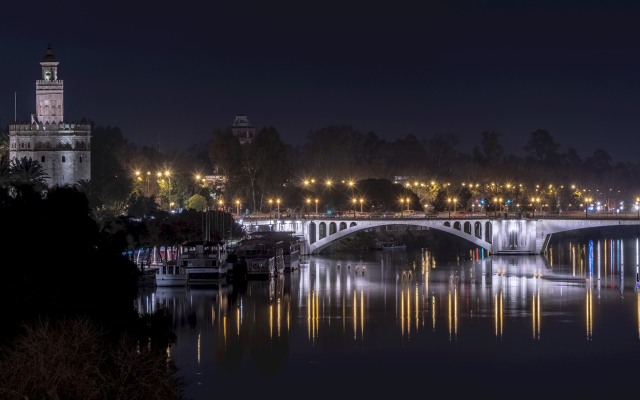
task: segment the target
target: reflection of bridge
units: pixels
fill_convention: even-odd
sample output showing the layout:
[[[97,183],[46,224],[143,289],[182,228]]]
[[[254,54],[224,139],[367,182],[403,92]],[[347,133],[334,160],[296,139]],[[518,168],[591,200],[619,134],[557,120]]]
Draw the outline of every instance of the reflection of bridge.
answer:
[[[623,225],[640,226],[640,220],[636,219],[538,219],[516,218],[466,218],[462,219],[386,218],[377,219],[361,218],[342,218],[293,219],[245,219],[241,223],[247,232],[263,230],[289,231],[303,237],[306,244],[306,254],[315,254],[340,239],[358,232],[385,226],[408,225],[429,229],[436,229],[459,237],[487,250],[492,254],[517,254],[524,255],[544,253],[551,237],[554,233],[592,228]]]

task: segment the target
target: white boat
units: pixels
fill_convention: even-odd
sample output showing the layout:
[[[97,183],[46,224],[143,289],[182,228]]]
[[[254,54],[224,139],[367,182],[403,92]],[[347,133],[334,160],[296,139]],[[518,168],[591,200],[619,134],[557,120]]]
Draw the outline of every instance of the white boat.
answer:
[[[158,267],[155,276],[155,283],[157,287],[180,286],[187,286],[187,275],[185,269],[179,265],[174,261],[170,261]]]
[[[227,274],[227,264],[226,260],[227,256],[223,241],[190,241],[181,244],[178,256],[178,265],[183,268],[187,277],[187,284],[191,286],[216,284],[222,280],[226,280]]]

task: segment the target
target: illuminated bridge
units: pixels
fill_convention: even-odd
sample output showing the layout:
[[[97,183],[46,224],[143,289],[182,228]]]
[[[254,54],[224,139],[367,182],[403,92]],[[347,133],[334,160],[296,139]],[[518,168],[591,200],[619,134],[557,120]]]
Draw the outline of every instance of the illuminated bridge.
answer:
[[[494,218],[490,217],[466,218],[387,218],[373,219],[367,218],[328,217],[324,218],[298,219],[248,219],[238,220],[247,232],[265,231],[288,231],[304,238],[305,245],[304,254],[316,254],[338,240],[358,232],[394,225],[407,225],[430,229],[435,229],[464,239],[494,254],[532,255],[544,253],[553,234],[591,228],[628,225],[633,226],[640,226],[640,219],[624,218],[571,218],[564,219],[558,218],[549,219],[539,218]]]

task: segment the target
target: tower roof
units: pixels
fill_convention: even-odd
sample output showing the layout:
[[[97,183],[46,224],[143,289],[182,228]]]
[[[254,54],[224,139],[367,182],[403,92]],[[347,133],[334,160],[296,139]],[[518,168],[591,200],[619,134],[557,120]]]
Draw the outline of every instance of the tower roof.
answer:
[[[46,53],[43,58],[42,61],[43,62],[58,62],[57,58],[54,55],[51,48],[51,47],[50,43],[49,46],[47,49]]]
[[[252,127],[251,123],[249,121],[247,116],[243,114],[238,114],[240,115],[236,115],[236,116],[233,123],[233,127]]]

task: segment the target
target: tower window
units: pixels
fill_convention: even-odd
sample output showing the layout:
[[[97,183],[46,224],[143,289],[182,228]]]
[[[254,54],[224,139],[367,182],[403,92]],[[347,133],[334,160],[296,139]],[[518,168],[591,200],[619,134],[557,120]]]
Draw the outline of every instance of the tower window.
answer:
[[[62,156],[62,162],[66,162],[66,157],[64,156]]]
[[[45,161],[45,156],[42,156],[41,159],[41,163],[44,163]]]

